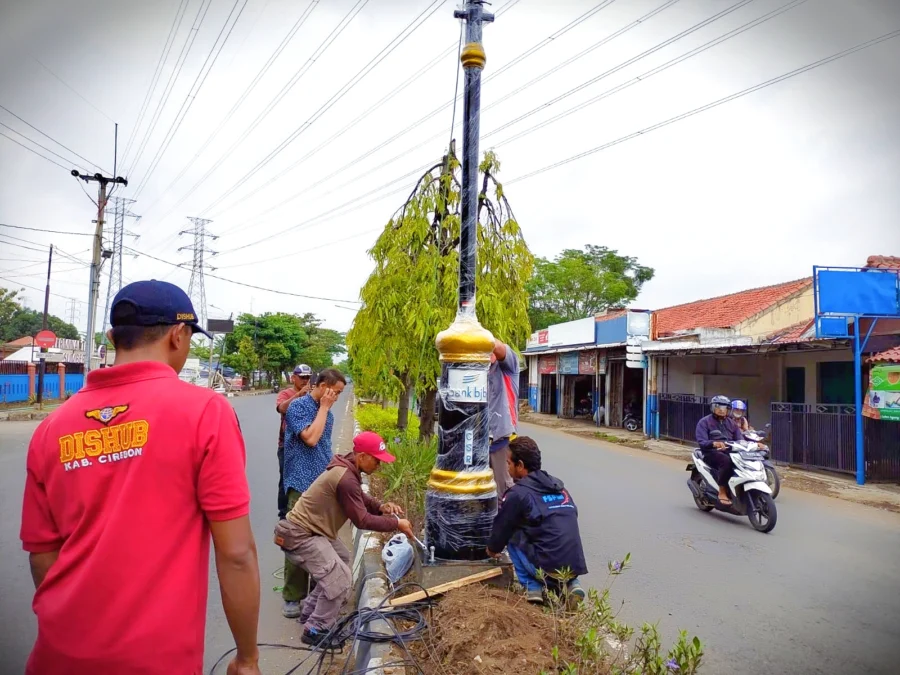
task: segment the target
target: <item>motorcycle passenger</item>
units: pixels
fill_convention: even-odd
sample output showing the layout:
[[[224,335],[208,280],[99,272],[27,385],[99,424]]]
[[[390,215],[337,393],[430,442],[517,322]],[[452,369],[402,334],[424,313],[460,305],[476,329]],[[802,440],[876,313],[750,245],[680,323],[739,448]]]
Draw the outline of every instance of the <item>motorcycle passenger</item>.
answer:
[[[698,422],[695,434],[698,445],[703,454],[703,459],[716,473],[716,481],[719,487],[719,501],[724,505],[732,504],[727,491],[727,484],[733,469],[728,447],[724,441],[710,439],[710,434],[715,431],[720,432],[725,440],[737,442],[744,440],[741,431],[736,423],[728,416],[731,405],[730,399],[724,396],[718,395],[713,397],[710,403],[711,414],[704,417]]]
[[[747,415],[747,405],[742,401],[736,399],[732,401],[731,414],[733,420],[741,431],[742,433],[754,430],[750,424]]]

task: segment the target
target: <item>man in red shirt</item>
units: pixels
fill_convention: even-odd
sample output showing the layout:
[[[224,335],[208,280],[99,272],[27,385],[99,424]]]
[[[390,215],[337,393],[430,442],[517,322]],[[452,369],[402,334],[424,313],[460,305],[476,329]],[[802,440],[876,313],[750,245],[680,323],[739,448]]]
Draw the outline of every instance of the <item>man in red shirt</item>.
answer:
[[[245,474],[245,450],[236,415],[226,399],[210,390],[180,381],[177,375],[186,361],[193,333],[203,332],[187,294],[173,284],[143,280],[124,287],[114,299],[109,336],[117,351],[114,367],[89,372],[85,387],[38,426],[28,450],[21,538],[29,557],[36,590],[32,607],[38,619],[38,636],[26,668],[27,675],[202,675],[211,532],[224,609],[238,649],[228,668],[228,675],[259,675],[257,639],[260,585],[256,548],[249,520],[249,490]]]
[[[281,423],[278,440],[277,454],[279,466],[279,478],[277,503],[279,520],[284,518],[288,510],[288,496],[283,484],[284,462],[284,437],[286,425],[286,413],[289,405],[295,399],[309,393],[312,370],[308,364],[299,364],[294,369],[291,376],[291,386],[280,391],[276,400],[276,411],[281,415]]]

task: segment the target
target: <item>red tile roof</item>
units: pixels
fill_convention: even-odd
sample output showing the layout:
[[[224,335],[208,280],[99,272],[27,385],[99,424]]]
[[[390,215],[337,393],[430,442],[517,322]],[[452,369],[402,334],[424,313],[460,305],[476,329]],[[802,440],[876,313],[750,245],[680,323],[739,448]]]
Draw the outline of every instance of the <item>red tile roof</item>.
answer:
[[[781,301],[811,286],[811,278],[806,278],[775,285],[747,290],[740,292],[661,309],[656,312],[656,325],[657,335],[662,336],[672,335],[680,331],[702,328],[730,328],[760,313]]]
[[[767,336],[765,342],[771,344],[794,344],[794,343],[811,341],[816,339],[815,332],[811,331],[815,322],[811,319],[793,325],[771,334]]]
[[[870,363],[875,362],[889,362],[900,363],[900,346],[897,346],[874,355],[866,360]]]
[[[900,269],[900,257],[890,256],[873,255],[868,257],[866,267],[870,268],[891,269]]]

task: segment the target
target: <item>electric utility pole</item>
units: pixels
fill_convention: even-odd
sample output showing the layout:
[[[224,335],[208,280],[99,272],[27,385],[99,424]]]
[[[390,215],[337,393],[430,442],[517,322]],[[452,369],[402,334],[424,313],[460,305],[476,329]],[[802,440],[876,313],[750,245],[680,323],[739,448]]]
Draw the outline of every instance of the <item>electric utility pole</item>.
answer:
[[[477,320],[475,308],[481,74],[486,62],[482,41],[482,23],[493,21],[494,16],[483,11],[483,0],[467,0],[464,9],[455,11],[454,17],[466,21],[466,43],[459,55],[465,72],[458,314],[452,325],[437,336],[436,344],[441,360],[438,457],[430,478],[426,495],[426,542],[437,558],[455,560],[484,560],[493,521],[497,511],[498,497],[489,458],[488,371],[495,338]]]
[[[85,340],[85,373],[89,372],[91,368],[91,361],[94,348],[95,318],[96,310],[99,298],[100,282],[100,273],[103,260],[112,256],[112,251],[103,249],[103,229],[108,193],[107,188],[110,183],[127,186],[128,180],[122,177],[108,177],[98,173],[92,175],[80,174],[77,169],[73,169],[71,173],[74,177],[79,178],[87,182],[96,181],[99,186],[97,205],[97,217],[93,245],[93,252],[90,273],[90,280],[87,325]]]
[[[187,218],[194,226],[190,229],[179,232],[179,236],[186,234],[193,234],[193,245],[180,247],[178,251],[190,250],[193,256],[188,293],[195,310],[198,315],[198,322],[205,330],[207,327],[207,306],[204,271],[207,266],[205,260],[206,256],[215,256],[216,252],[207,248],[206,243],[208,239],[216,240],[219,236],[208,233],[207,226],[212,220],[195,217]]]
[[[47,330],[48,324],[49,296],[50,292],[50,281],[52,264],[53,246],[51,243],[49,251],[47,274],[42,323],[42,331]],[[43,384],[47,361],[44,359],[39,359],[39,368],[36,401],[41,406],[43,395]],[[47,349],[42,347],[40,352],[46,353]],[[64,392],[60,391],[60,398]]]

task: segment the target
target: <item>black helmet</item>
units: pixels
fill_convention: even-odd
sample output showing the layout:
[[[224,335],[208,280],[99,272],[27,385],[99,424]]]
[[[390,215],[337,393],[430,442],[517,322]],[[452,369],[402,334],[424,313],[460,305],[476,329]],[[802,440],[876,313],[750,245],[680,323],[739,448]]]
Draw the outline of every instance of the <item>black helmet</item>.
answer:
[[[716,407],[720,406],[731,407],[731,401],[728,397],[721,395],[716,395],[711,399],[710,404],[710,409],[713,413]]]

